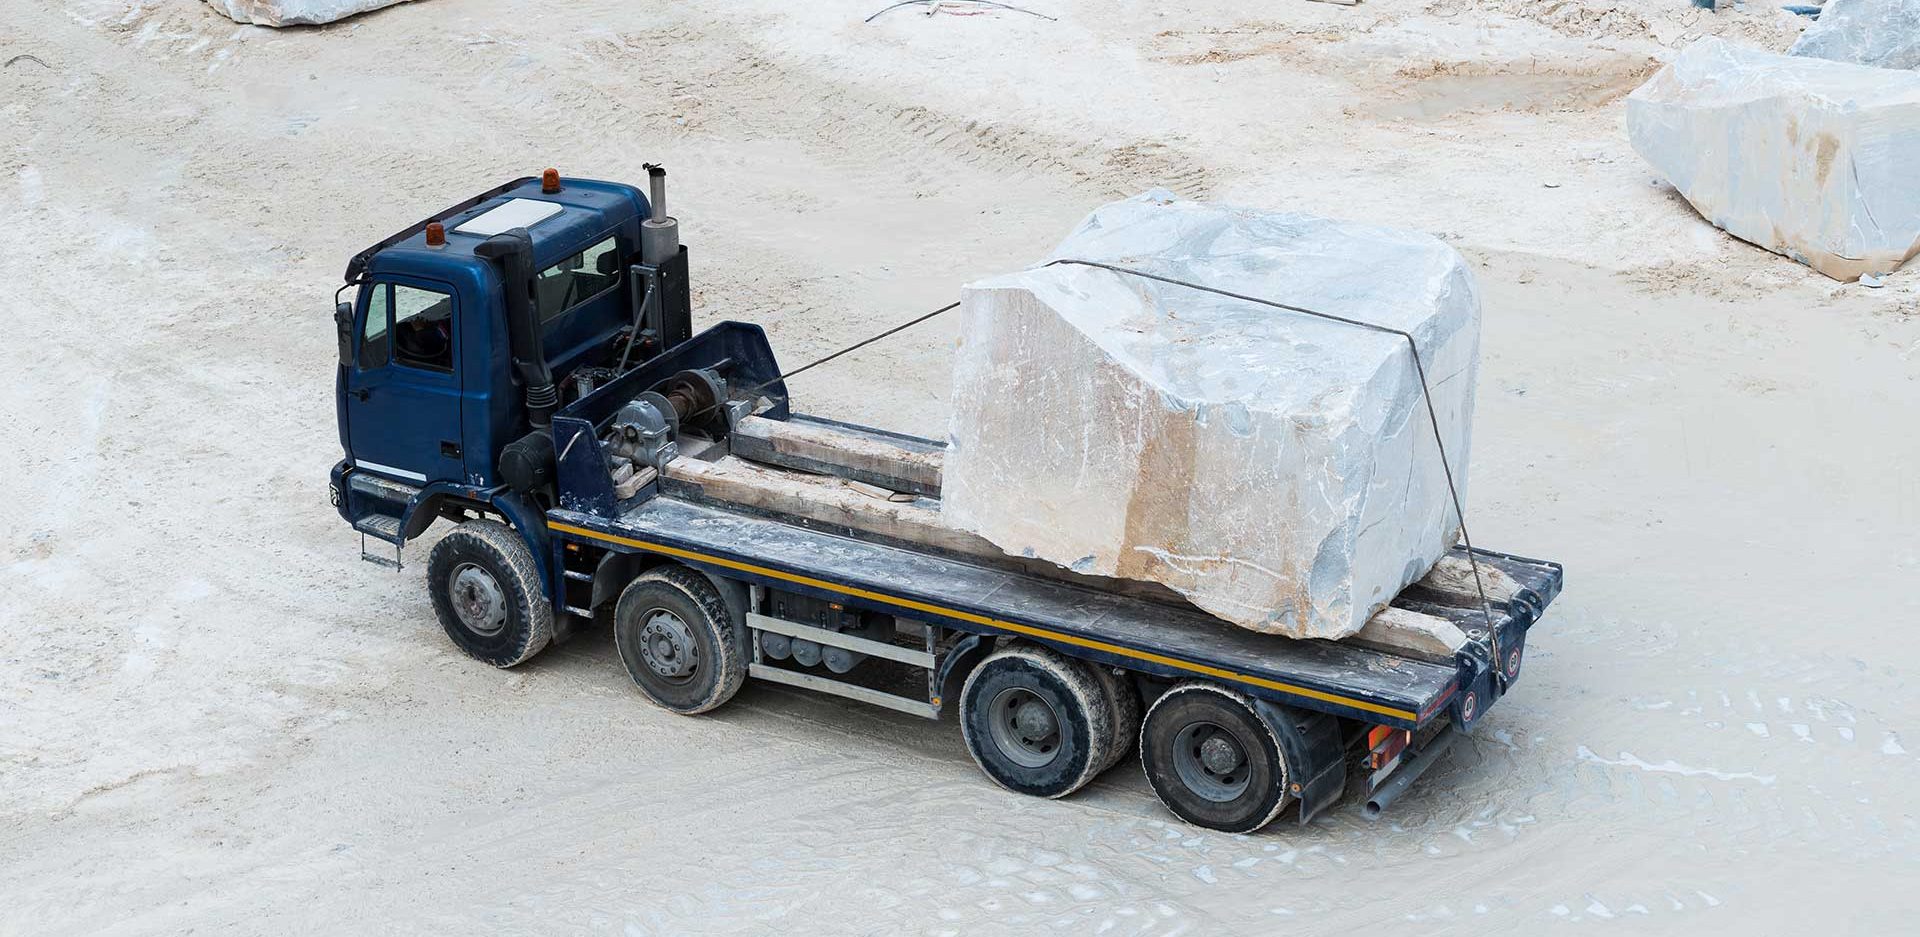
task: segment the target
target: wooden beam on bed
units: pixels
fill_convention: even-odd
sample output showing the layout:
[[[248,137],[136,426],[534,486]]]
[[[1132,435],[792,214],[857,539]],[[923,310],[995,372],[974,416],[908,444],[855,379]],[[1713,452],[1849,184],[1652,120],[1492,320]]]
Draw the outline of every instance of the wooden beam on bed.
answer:
[[[742,419],[729,435],[730,451],[737,456],[757,462],[858,481],[893,491],[931,497],[940,495],[943,454],[938,448],[914,448],[876,434],[856,433],[811,420],[776,420],[753,416]]]

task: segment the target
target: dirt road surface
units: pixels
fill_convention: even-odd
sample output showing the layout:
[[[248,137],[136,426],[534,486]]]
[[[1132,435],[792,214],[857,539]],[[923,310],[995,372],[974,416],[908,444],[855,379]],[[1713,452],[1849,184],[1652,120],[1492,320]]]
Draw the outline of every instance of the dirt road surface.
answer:
[[[880,3],[421,0],[321,30],[239,27],[192,1],[54,0],[0,5],[0,279],[0,452],[0,934],[1025,934],[1336,933],[1383,925],[1420,933],[1896,933],[1917,911],[1920,651],[1920,273],[1898,274],[1881,290],[1838,284],[1710,229],[1626,148],[1620,98],[1679,44],[1708,31],[1784,48],[1797,24],[1762,7],[1716,15],[1669,2],[1108,3],[1032,0],[1055,18],[896,11],[863,25]],[[762,322],[787,361],[801,361],[949,300],[964,280],[1030,263],[1094,204],[1148,188],[1420,228],[1447,238],[1477,265],[1487,310],[1469,512],[1483,544],[1566,562],[1570,588],[1534,635],[1526,677],[1468,741],[1379,822],[1346,805],[1312,825],[1227,837],[1175,823],[1130,767],[1059,803],[1001,793],[977,774],[954,728],[759,685],[709,717],[676,718],[638,699],[604,635],[588,634],[508,673],[469,662],[438,631],[418,575],[367,567],[324,493],[336,441],[330,304],[346,257],[364,245],[476,190],[542,168],[637,182],[650,159],[669,165],[697,282],[696,317]],[[923,433],[942,432],[951,326],[938,321],[797,380],[806,410]]]

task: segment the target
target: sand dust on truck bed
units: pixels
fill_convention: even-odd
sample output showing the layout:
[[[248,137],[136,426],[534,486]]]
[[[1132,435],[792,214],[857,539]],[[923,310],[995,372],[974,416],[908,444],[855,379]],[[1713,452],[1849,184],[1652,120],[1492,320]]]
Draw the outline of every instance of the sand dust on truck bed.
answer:
[[[882,1],[730,4],[426,0],[311,30],[238,27],[199,2],[60,1],[0,7],[0,277],[9,299],[0,365],[0,774],[0,934],[1330,933],[1415,922],[1422,932],[1774,933],[1813,926],[1890,934],[1919,911],[1920,838],[1911,793],[1920,782],[1920,435],[1920,271],[1845,287],[1710,228],[1627,148],[1621,98],[1679,45],[1709,32],[1783,50],[1799,24],[1758,4],[1714,15],[1675,0],[1110,3],[1022,0],[1050,16],[902,8],[863,25]],[[1015,797],[981,778],[954,727],[758,684],[709,717],[674,717],[639,700],[604,634],[586,634],[509,673],[468,661],[439,632],[419,577],[429,543],[400,575],[359,562],[357,538],[326,504],[325,471],[341,454],[334,424],[331,297],[350,253],[444,205],[539,168],[638,182],[644,160],[671,166],[699,319],[764,323],[785,361],[802,361],[953,299],[962,281],[1030,263],[1094,205],[1148,188],[1431,231],[1467,255],[1485,292],[1484,342],[1468,508],[1479,543],[1567,563],[1568,589],[1533,635],[1526,675],[1476,732],[1378,822],[1346,804],[1310,826],[1235,838],[1179,825],[1128,766],[1059,803]],[[913,432],[942,432],[953,322],[934,322],[795,380],[806,410]]]

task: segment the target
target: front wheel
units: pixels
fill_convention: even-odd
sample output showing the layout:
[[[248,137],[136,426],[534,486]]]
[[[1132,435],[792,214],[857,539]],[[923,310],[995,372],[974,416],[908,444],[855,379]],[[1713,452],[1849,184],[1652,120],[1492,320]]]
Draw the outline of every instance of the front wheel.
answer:
[[[509,527],[496,521],[482,519],[463,521],[434,546],[428,565],[428,586],[438,620],[451,640],[470,657],[497,667],[512,667],[532,657],[547,645],[552,638],[553,616],[533,554],[523,539]]]

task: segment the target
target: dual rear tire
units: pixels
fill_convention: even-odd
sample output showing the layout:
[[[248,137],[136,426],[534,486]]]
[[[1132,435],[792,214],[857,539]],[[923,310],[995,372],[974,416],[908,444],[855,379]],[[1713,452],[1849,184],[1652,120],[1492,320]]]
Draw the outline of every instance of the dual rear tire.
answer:
[[[987,777],[1012,792],[1057,799],[1075,791],[1124,758],[1131,746],[1141,710],[1138,696],[1127,677],[1038,646],[1014,645],[989,655],[970,674],[961,694],[960,723],[969,752]]]

